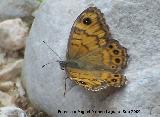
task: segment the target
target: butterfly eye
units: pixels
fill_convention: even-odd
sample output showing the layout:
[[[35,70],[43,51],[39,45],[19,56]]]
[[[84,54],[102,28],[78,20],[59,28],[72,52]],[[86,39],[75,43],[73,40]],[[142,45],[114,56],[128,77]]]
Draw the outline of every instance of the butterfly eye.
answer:
[[[89,25],[93,22],[92,21],[91,19],[87,17],[88,18],[85,18],[84,17],[83,22],[85,25]]]

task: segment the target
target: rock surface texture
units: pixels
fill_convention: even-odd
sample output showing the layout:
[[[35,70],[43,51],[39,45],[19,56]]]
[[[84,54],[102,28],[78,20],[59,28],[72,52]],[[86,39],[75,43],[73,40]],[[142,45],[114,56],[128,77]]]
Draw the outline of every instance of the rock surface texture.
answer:
[[[48,0],[42,6],[36,16],[35,22],[33,24],[29,38],[27,41],[27,46],[25,54],[24,78],[23,80],[30,98],[33,103],[49,113],[53,117],[102,117],[106,116],[113,117],[156,117],[160,116],[160,77],[160,19],[160,0],[106,0],[107,1],[101,0],[96,1],[90,0],[87,1],[83,0],[56,0],[53,2],[52,0]],[[78,15],[85,9],[93,5],[97,6],[104,14],[107,23],[110,27],[111,32],[114,38],[119,41],[122,45],[128,49],[129,59],[128,66],[124,73],[129,81],[127,86],[120,90],[113,93],[108,96],[105,91],[95,92],[88,91],[76,85],[67,78],[67,86],[66,97],[63,96],[64,90],[64,80],[66,76],[64,72],[60,69],[59,64],[55,61],[60,59],[41,41],[46,41],[51,48],[65,60],[66,49],[71,28],[73,23]],[[49,62],[54,62],[43,68],[42,65]],[[106,111],[115,111],[115,113],[106,113]],[[141,110],[135,112],[130,110]],[[90,114],[86,112],[90,110]],[[99,111],[104,111],[101,113],[97,112]],[[69,113],[64,113],[65,110]]]
[[[27,24],[20,19],[21,18],[15,18],[17,19],[12,19],[4,21],[0,23],[0,48],[4,49],[10,51],[8,50],[12,51],[21,50],[19,49],[25,48],[26,37],[28,36],[28,29],[29,31]]]
[[[0,3],[0,21],[7,20],[5,19],[10,19],[18,17],[28,17],[32,16],[32,12],[39,6],[39,3],[35,0],[1,0]]]
[[[26,113],[22,110],[21,109],[16,107],[10,106],[11,107],[6,107],[0,108],[1,117],[28,117]]]

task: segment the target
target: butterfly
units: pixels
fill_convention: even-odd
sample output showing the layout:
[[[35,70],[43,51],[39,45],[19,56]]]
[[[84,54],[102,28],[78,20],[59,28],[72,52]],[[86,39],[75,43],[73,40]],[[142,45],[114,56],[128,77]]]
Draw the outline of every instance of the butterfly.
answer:
[[[74,81],[79,85],[85,88],[86,89],[94,91],[98,91],[107,87],[121,87],[125,85],[127,80],[123,73],[124,68],[127,66],[127,61],[128,57],[127,53],[127,49],[122,46],[119,42],[112,38],[109,28],[109,27],[105,22],[103,15],[99,9],[95,7],[89,7],[81,13],[75,21],[72,27],[69,38],[68,45],[68,49],[66,55],[66,61],[59,61],[61,68],[65,70],[69,78]]]

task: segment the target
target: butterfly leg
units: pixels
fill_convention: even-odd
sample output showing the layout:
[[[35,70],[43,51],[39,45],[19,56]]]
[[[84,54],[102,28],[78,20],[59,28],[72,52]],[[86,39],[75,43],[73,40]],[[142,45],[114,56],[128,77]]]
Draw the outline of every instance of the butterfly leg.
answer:
[[[66,80],[70,77],[66,77],[65,80],[65,87],[64,96],[65,98],[66,90]]]

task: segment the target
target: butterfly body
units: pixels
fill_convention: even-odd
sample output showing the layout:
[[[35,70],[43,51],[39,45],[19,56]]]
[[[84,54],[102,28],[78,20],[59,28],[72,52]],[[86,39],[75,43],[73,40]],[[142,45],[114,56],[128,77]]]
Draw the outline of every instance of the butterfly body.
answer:
[[[127,57],[128,59],[127,51],[124,47],[120,45],[118,41],[112,39],[111,34],[109,30],[109,26],[105,23],[105,18],[104,20],[103,15],[100,10],[95,7],[89,7],[89,8],[83,11],[75,21],[72,27],[69,39],[68,46],[68,50],[66,56],[66,61],[61,61],[59,62],[61,67],[65,69],[66,72],[68,77],[72,80],[73,80],[79,85],[89,90],[96,91],[103,89],[110,86],[115,87],[119,87],[123,86],[126,82],[126,78],[122,73],[127,64]]]

